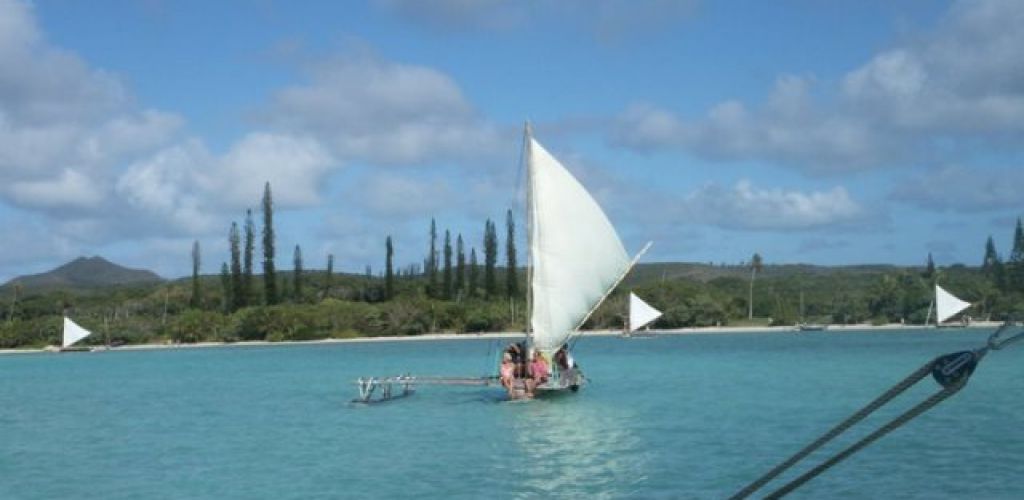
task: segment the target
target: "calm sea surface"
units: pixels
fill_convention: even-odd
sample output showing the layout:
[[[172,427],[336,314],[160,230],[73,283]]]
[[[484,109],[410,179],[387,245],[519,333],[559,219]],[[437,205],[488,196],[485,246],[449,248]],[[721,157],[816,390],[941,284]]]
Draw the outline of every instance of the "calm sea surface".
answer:
[[[477,376],[493,373],[500,341],[484,340],[332,344],[0,356],[0,498],[274,498],[524,498],[550,496],[569,498],[726,498],[937,355],[981,346],[990,330],[910,332],[688,335],[648,339],[586,338],[578,343],[575,356],[593,382],[576,396],[522,403],[503,402],[498,388],[423,387],[411,398],[370,406],[349,404],[357,391],[351,383],[358,376],[400,374]],[[792,498],[1024,498],[1024,343],[984,358],[967,387],[942,404],[808,483]],[[938,389],[930,379],[854,429],[851,436],[827,447],[783,477],[790,479]],[[782,484],[778,480],[759,492],[763,495]]]

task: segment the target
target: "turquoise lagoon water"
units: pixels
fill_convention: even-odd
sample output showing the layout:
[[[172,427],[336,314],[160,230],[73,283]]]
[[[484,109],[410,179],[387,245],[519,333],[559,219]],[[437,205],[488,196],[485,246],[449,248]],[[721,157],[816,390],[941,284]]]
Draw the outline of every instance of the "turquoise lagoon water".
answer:
[[[579,342],[576,356],[593,382],[576,396],[522,403],[503,402],[496,388],[424,387],[410,398],[372,406],[350,404],[357,376],[398,374],[477,375],[493,373],[494,351],[504,342],[487,340],[331,344],[0,356],[0,498],[534,498],[723,498],[729,496],[936,355],[981,346],[988,330],[909,332],[687,335],[648,339],[586,338]],[[962,392],[797,490],[792,498],[1024,498],[1024,343],[987,356]],[[938,388],[928,379],[885,411],[853,428],[851,436],[825,448],[782,479],[798,474]]]

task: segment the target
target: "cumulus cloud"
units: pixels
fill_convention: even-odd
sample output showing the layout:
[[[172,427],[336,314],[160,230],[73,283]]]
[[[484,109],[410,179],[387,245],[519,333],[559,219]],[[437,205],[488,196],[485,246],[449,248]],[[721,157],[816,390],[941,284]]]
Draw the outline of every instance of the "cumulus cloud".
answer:
[[[989,169],[971,168],[957,165],[924,170],[922,173],[904,178],[890,193],[889,198],[894,201],[910,204],[927,210],[938,211],[946,211],[979,212],[1019,208],[1023,205],[1020,186],[1024,186],[1024,168],[1006,169]]]
[[[287,208],[318,204],[325,177],[339,162],[313,137],[257,131],[246,135],[221,154],[210,153],[200,140],[181,138],[184,120],[176,114],[140,107],[117,77],[92,67],[76,55],[49,44],[37,26],[30,4],[9,0],[0,0],[0,202],[47,216],[51,230],[76,241],[92,241],[101,236],[112,239],[207,234],[223,224],[223,214],[258,205],[265,181],[273,185],[276,206]],[[383,91],[396,90],[397,83]]]
[[[40,33],[29,4],[11,0],[0,0],[0,200],[25,208],[44,209],[70,217],[77,216],[82,208],[95,208],[109,192],[109,184],[121,163],[171,141],[181,126],[182,120],[174,114],[137,107],[119,80],[104,71],[91,68],[76,55],[49,45]]]
[[[820,228],[838,225],[849,225],[864,222],[868,216],[867,211],[850,197],[845,188],[839,187],[826,191],[803,192],[779,189],[758,189],[748,180],[741,180],[730,189],[711,182],[690,194],[683,201],[683,213],[689,220],[731,229],[766,230],[796,230]]]
[[[842,77],[837,87],[813,92],[814,79],[789,75],[780,77],[766,103],[752,107],[737,101],[726,101],[713,107],[704,117],[689,120],[663,107],[637,104],[620,113],[611,140],[618,145],[643,150],[671,148],[687,150],[712,159],[747,159],[766,160],[814,174],[822,174],[933,161],[936,145],[966,155],[980,141],[996,141],[1024,136],[1024,61],[1018,49],[1024,45],[1024,11],[1015,2],[1000,0],[956,3],[938,28],[922,39],[883,51]]]
[[[151,221],[161,221],[167,223],[158,229],[166,233],[207,232],[214,224],[212,211],[204,204],[202,194],[208,193],[209,182],[205,178],[205,171],[216,161],[197,140],[187,142],[161,150],[149,157],[131,164],[117,180],[115,187],[118,197],[136,217]]]
[[[274,96],[272,104],[261,114],[270,125],[286,133],[312,136],[321,141],[339,158],[367,161],[379,164],[419,164],[441,161],[461,161],[479,158],[502,148],[496,128],[479,117],[458,86],[450,77],[432,68],[388,62],[372,56],[356,55],[323,60],[311,69],[308,83],[283,89]]]
[[[117,197],[139,217],[165,221],[171,225],[160,230],[174,229],[177,234],[204,233],[224,222],[218,214],[239,211],[259,204],[266,181],[271,183],[275,206],[286,208],[309,206],[318,203],[325,177],[336,164],[330,155],[316,142],[311,139],[252,132],[234,145],[226,154],[218,156],[211,153],[198,140],[191,140],[164,149],[129,166],[116,182]]]
[[[213,190],[211,194],[221,193],[232,203],[239,205],[251,204],[261,196],[266,182],[271,183],[275,205],[287,207],[311,206],[320,202],[319,194],[325,176],[337,163],[321,144],[311,138],[265,133],[251,133],[233,146],[219,162],[219,168],[215,169],[216,178],[211,179]]]
[[[90,209],[99,206],[105,197],[105,186],[100,186],[87,176],[80,172],[72,169],[66,169],[57,176],[45,179],[24,181],[14,181],[8,187],[11,199],[23,207],[51,209]]]

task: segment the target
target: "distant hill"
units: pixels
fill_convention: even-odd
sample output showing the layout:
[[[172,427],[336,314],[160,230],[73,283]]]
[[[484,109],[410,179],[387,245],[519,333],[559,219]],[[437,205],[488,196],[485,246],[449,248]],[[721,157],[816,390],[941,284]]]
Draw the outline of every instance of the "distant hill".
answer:
[[[39,289],[68,288],[91,288],[115,285],[146,284],[162,282],[163,278],[148,270],[131,269],[112,263],[101,257],[80,257],[66,264],[44,273],[22,276],[13,279],[2,286],[7,289],[17,283],[26,290]]]

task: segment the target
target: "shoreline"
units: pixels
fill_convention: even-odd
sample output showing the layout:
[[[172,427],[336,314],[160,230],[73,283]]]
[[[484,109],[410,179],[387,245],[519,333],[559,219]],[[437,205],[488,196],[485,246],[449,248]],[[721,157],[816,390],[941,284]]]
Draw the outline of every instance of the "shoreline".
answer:
[[[222,347],[254,347],[288,345],[340,344],[349,343],[394,342],[481,339],[500,339],[517,338],[523,336],[523,332],[489,332],[485,333],[435,333],[410,336],[393,336],[333,338],[303,341],[255,341],[233,342],[205,342],[189,344],[173,344],[169,343],[153,344],[132,344],[109,348],[98,346],[98,350],[111,351],[137,351],[171,349],[192,349]],[[693,335],[798,333],[796,326],[713,326],[711,327],[692,327],[663,330],[651,330],[658,335]],[[1003,322],[989,321],[976,321],[965,327],[956,326],[939,329],[933,326],[898,324],[875,325],[869,324],[841,325],[828,325],[824,332],[867,332],[893,330],[898,331],[931,330],[944,331],[960,331],[967,329],[997,328]],[[0,349],[0,355],[11,354],[30,354],[59,352],[51,348]],[[581,337],[600,337],[619,336],[623,333],[619,330],[590,330],[582,332]]]

